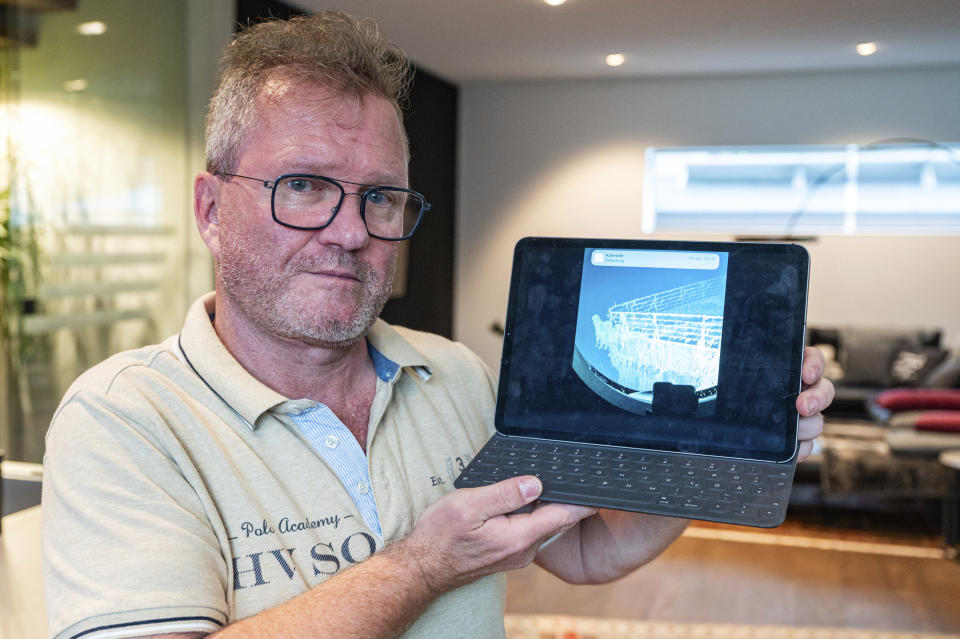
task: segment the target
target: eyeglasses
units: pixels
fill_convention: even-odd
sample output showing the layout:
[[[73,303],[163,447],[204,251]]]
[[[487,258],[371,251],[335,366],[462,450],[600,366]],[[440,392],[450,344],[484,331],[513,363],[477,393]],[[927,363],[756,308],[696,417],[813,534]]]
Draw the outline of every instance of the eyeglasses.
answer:
[[[431,206],[422,195],[412,190],[388,186],[377,186],[329,178],[324,176],[304,174],[286,174],[270,180],[216,171],[215,176],[234,177],[258,181],[266,188],[272,190],[271,201],[272,218],[280,225],[298,230],[320,230],[331,224],[339,211],[347,194],[360,196],[360,214],[371,237],[391,241],[398,241],[410,238],[418,226],[424,212],[430,210]],[[364,187],[361,191],[348,193],[342,184]]]

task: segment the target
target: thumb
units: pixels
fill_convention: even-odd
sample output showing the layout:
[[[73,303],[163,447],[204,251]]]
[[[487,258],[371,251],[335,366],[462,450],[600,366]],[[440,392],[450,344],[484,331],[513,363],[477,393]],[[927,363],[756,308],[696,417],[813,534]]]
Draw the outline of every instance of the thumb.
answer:
[[[542,492],[542,484],[537,477],[528,475],[508,479],[491,485],[466,490],[473,492],[476,499],[474,506],[476,516],[483,521],[495,516],[512,512],[536,500]]]

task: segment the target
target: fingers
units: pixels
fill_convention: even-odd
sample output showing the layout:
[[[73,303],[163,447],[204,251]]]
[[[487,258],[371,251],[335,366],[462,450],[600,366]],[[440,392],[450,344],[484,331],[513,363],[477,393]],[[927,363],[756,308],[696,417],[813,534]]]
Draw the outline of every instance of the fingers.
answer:
[[[802,379],[804,384],[809,385],[815,384],[822,376],[825,368],[825,359],[822,353],[819,349],[812,347],[806,347],[804,351],[802,370]]]
[[[835,395],[835,390],[831,381],[825,378],[821,378],[809,386],[797,396],[796,405],[797,409],[801,416],[805,417],[809,417],[817,414],[831,404]]]
[[[543,538],[540,543],[545,540],[569,529],[584,519],[597,513],[597,508],[577,505],[556,503],[547,503],[537,507],[531,515],[531,523],[534,528],[543,531],[541,534]]]
[[[812,439],[807,441],[800,441],[798,449],[798,462],[806,459],[812,453],[813,447],[813,443]]]
[[[811,453],[813,449],[813,440],[823,432],[823,418],[821,412],[831,404],[835,395],[835,390],[831,381],[823,377],[825,366],[825,358],[818,348],[807,347],[804,352],[804,360],[801,374],[804,388],[797,398],[796,403],[797,410],[801,417],[798,422],[798,460],[806,459]]]
[[[822,415],[818,414],[813,416],[801,418],[798,423],[798,439],[802,442],[807,441],[811,441],[822,434],[824,421]]]

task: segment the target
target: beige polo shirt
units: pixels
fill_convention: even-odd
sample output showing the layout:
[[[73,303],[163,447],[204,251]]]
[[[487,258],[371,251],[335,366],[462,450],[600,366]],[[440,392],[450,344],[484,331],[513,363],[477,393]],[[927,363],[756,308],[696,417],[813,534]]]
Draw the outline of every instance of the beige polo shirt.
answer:
[[[372,347],[401,368],[391,380],[378,379],[370,420],[367,456],[369,474],[383,536],[372,532],[333,470],[317,455],[290,417],[316,404],[308,399],[289,400],[252,378],[226,350],[210,323],[214,300],[210,293],[191,307],[182,332],[158,345],[118,354],[83,374],[67,392],[48,431],[43,484],[44,575],[50,636],[88,639],[213,630],[286,601],[346,569],[410,532],[422,510],[452,488],[453,479],[493,432],[494,380],[479,358],[462,345],[434,335],[392,327],[378,320],[367,339]],[[440,597],[404,636],[413,638],[502,637],[505,578],[501,575],[486,578]],[[391,588],[390,583],[377,583],[370,588]]]

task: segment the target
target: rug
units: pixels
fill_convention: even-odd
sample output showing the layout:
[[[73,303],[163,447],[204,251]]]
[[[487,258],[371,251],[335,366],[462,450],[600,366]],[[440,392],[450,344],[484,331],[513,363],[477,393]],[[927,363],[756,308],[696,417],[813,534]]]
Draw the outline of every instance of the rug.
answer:
[[[960,634],[945,634],[914,632],[899,632],[836,628],[757,626],[731,624],[711,624],[624,620],[554,615],[505,615],[506,639],[960,639]]]

